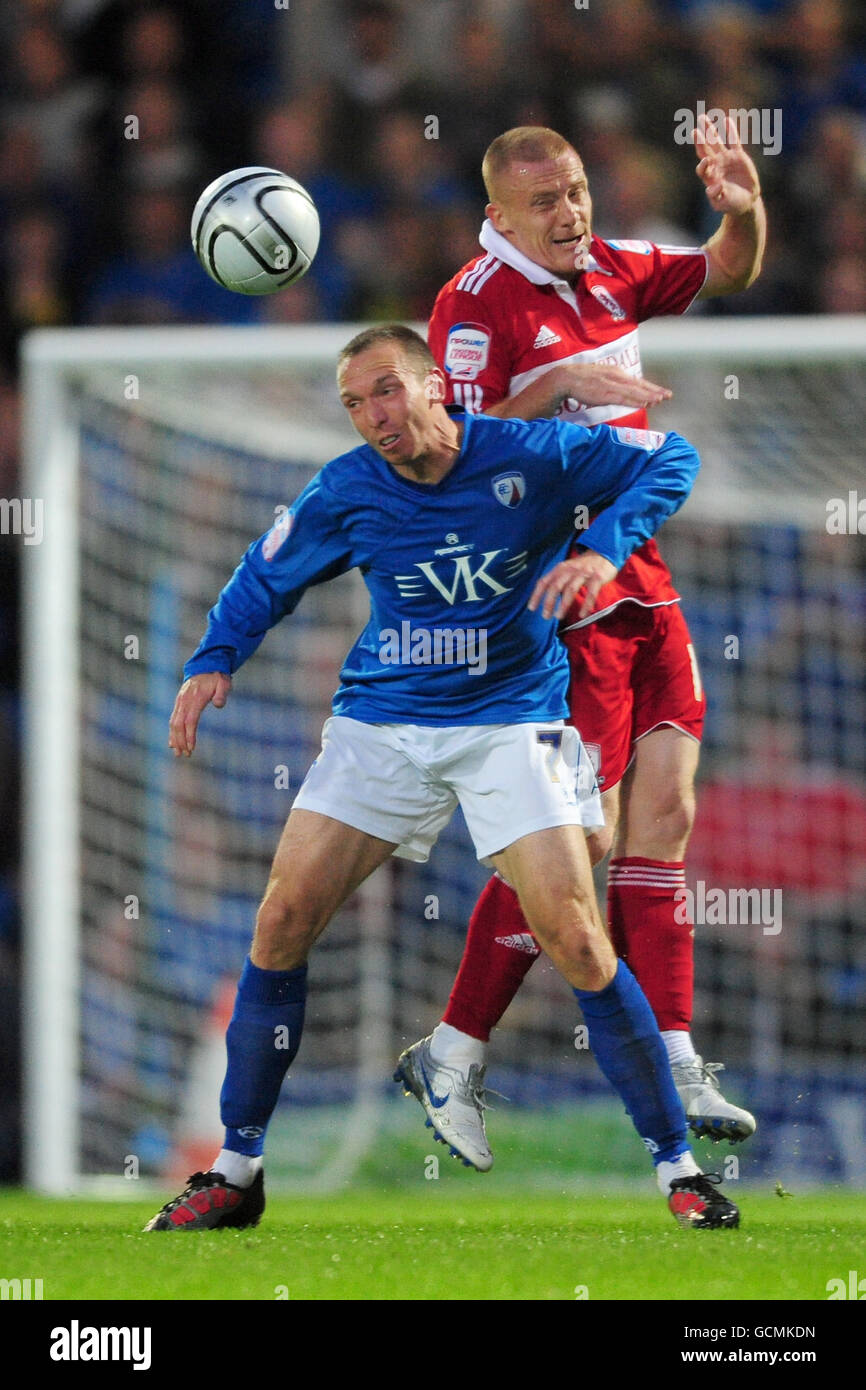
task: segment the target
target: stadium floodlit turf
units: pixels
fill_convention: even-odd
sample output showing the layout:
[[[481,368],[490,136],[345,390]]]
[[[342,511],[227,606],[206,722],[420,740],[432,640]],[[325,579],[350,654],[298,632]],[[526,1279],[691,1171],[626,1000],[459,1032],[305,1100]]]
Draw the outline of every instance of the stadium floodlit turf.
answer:
[[[121,1203],[43,1199],[13,1189],[0,1193],[0,1278],[41,1279],[44,1300],[528,1300],[827,1300],[827,1283],[864,1267],[866,1196],[833,1190],[779,1197],[770,1192],[737,1190],[744,1221],[739,1231],[691,1232],[677,1228],[660,1197],[513,1194],[485,1196],[475,1175],[467,1175],[471,1189],[457,1193],[430,1182],[416,1193],[359,1190],[334,1196],[270,1196],[262,1225],[251,1231],[145,1235],[140,1230],[162,1199]]]

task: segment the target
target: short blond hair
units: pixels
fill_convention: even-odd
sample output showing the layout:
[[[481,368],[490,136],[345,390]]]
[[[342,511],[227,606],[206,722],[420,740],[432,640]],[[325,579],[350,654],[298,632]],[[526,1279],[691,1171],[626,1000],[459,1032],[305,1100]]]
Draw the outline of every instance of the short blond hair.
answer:
[[[415,374],[422,378],[436,369],[436,361],[425,340],[414,330],[400,323],[381,323],[363,330],[345,345],[339,353],[337,367],[338,375],[346,362],[373,346],[382,343],[392,344],[400,348]]]
[[[536,163],[558,158],[569,152],[580,158],[577,152],[567,139],[552,129],[538,126],[521,126],[509,130],[495,138],[486,151],[482,164],[482,175],[489,199],[494,200],[494,190],[496,179],[508,167],[515,162]]]

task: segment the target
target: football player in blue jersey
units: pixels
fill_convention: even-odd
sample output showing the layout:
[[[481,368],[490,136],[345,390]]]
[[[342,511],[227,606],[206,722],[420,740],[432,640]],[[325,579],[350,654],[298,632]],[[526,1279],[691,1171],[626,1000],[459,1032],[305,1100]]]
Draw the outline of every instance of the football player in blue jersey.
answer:
[[[225,1144],[209,1171],[199,1174],[147,1224],[148,1231],[255,1226],[264,1208],[263,1153],[266,1129],[302,1032],[308,955],[316,939],[345,900],[392,853],[423,862],[459,802],[478,855],[514,884],[531,929],[580,1002],[595,1059],[620,1096],[655,1164],[659,1185],[679,1223],[698,1228],[735,1227],[739,1211],[698,1168],[686,1142],[686,1121],[653,1012],[627,966],[615,957],[597,907],[584,831],[602,823],[598,786],[576,730],[565,725],[568,664],[552,618],[582,593],[585,610],[628,557],[686,499],[699,463],[692,447],[678,435],[448,413],[443,379],[423,339],[400,325],[382,325],[362,332],[343,349],[337,366],[340,397],[365,444],[324,466],[277,525],[250,547],[210,614],[207,632],[186,670],[170,721],[170,745],[177,756],[192,754],[203,709],[226,704],[233,673],[309,587],[358,565],[370,592],[371,618],[346,659],[320,752],[296,798],[277,848],[227,1032],[228,1067],[220,1098]],[[577,506],[601,512],[585,531],[583,553],[565,560]],[[430,1092],[431,1106],[448,1099]]]

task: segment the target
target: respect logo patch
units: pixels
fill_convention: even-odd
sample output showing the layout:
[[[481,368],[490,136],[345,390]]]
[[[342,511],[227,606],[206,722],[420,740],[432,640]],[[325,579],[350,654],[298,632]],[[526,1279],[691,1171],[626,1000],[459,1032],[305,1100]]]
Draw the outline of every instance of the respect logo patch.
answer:
[[[262,554],[265,561],[269,563],[287,538],[291,530],[293,518],[289,511],[284,511],[264,540],[262,546]]]
[[[652,244],[646,240],[625,239],[609,240],[607,244],[617,250],[631,252],[643,255],[649,255],[652,250]]]
[[[462,323],[451,326],[447,337],[444,360],[445,369],[455,380],[474,381],[488,365],[491,339],[491,332],[483,325],[472,323]]]
[[[653,451],[661,446],[667,436],[664,432],[645,430],[632,427],[613,426],[613,432],[620,442],[626,445],[640,447],[649,451]]]

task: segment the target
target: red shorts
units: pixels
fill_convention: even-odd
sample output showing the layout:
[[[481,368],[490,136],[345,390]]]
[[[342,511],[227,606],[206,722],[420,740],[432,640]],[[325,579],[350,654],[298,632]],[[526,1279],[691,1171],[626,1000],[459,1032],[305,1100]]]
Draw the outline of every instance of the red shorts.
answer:
[[[673,725],[700,742],[707,707],[691,638],[679,604],[648,608],[626,601],[605,618],[561,635],[569,654],[571,681],[569,692],[570,720],[578,729],[595,767],[602,792],[620,782],[632,757],[636,741],[660,725]]]

